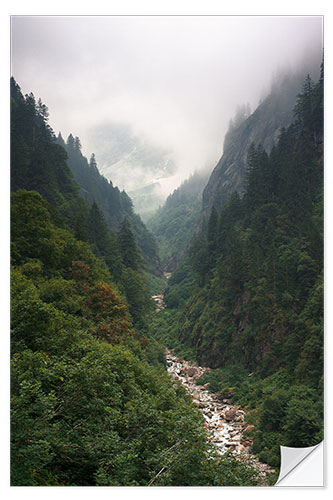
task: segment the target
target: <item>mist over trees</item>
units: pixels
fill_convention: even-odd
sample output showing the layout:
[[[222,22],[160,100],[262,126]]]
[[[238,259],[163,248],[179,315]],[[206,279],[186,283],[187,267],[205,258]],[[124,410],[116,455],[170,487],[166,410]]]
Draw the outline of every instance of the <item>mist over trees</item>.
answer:
[[[139,217],[134,213],[130,199],[125,192],[121,192],[100,175],[93,154],[89,164],[81,152],[81,144],[79,138],[70,134],[65,144],[61,136],[56,139],[52,129],[48,126],[46,106],[36,101],[32,94],[23,97],[18,85],[12,77],[11,82],[11,148],[12,152],[11,171],[12,181],[11,186],[12,192],[23,191],[38,192],[49,204],[53,223],[67,231],[71,231],[77,239],[88,243],[97,257],[102,259],[116,284],[124,295],[131,294],[129,308],[135,317],[135,321],[143,325],[148,311],[151,307],[148,289],[142,274],[143,267],[160,274],[156,243],[153,237],[146,228]],[[117,235],[111,228],[97,202],[102,198],[104,192],[108,217],[114,222],[117,232],[120,221],[126,221],[127,237],[132,241],[132,247],[128,246],[127,251],[131,248],[135,249],[136,261],[127,262],[122,253],[122,244],[121,233]],[[27,253],[29,247],[23,252],[26,256],[38,258],[39,253],[48,245],[46,239],[44,244],[32,244],[31,256]],[[130,290],[127,267],[133,268],[132,278],[136,280],[137,288],[136,302]],[[135,230],[140,245],[145,249],[147,260],[140,256],[134,236]],[[22,226],[22,236],[17,237],[21,240],[25,240],[26,227]],[[87,188],[85,191],[76,184],[75,177]],[[80,192],[84,194],[86,201],[80,196]],[[126,219],[126,213],[130,219],[132,224]],[[36,219],[31,224],[39,224]]]
[[[149,272],[158,276],[161,274],[161,270],[157,246],[153,236],[147,229],[140,217],[134,212],[132,200],[125,191],[121,191],[103,176],[99,172],[97,165],[95,154],[93,152],[89,160],[81,153],[81,143],[79,138],[70,134],[65,143],[60,133],[56,141],[64,147],[68,155],[68,164],[73,174],[74,179],[80,187],[80,194],[89,205],[96,203],[102,212],[108,227],[115,233],[117,233],[120,225],[125,217],[129,220],[138,245],[143,254],[146,263],[146,267]]]

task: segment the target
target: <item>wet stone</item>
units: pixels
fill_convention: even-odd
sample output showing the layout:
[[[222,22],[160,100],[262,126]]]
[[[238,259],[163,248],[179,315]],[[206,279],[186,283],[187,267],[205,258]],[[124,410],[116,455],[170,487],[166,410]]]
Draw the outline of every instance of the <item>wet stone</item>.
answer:
[[[251,463],[265,478],[268,473],[274,471],[267,465],[262,463],[255,457],[248,452],[253,441],[249,438],[243,438],[243,433],[245,429],[251,430],[253,426],[246,425],[246,412],[238,405],[233,405],[230,399],[219,400],[216,394],[209,392],[208,388],[209,384],[202,386],[196,384],[195,381],[210,369],[199,366],[195,363],[190,363],[179,357],[175,356],[172,351],[166,350],[167,371],[173,377],[176,383],[181,383],[192,397],[195,405],[202,411],[205,421],[204,426],[208,433],[209,439],[219,454],[223,454],[230,450],[237,459]]]

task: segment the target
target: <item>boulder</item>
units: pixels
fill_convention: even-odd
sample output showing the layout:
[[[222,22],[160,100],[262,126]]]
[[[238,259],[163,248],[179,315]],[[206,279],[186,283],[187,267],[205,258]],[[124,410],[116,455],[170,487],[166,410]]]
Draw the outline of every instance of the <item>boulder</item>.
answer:
[[[242,442],[242,444],[244,447],[248,447],[251,446],[253,441],[251,441],[253,440],[249,438],[247,439],[246,440]]]
[[[229,421],[233,420],[236,415],[236,410],[234,409],[230,409],[225,412],[225,420]]]
[[[193,367],[190,367],[187,371],[187,375],[190,377],[192,377],[196,375],[197,373],[197,369]]]

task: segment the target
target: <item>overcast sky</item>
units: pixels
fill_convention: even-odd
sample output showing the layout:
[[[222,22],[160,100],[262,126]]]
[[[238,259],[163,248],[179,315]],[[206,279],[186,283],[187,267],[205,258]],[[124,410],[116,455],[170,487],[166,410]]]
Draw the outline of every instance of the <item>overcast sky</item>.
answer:
[[[312,53],[320,55],[322,46],[322,19],[317,17],[48,17],[12,17],[12,73],[24,93],[32,92],[49,107],[51,125],[56,133],[60,130],[65,138],[70,132],[80,137],[83,145],[83,153],[88,157],[94,151],[98,162],[98,155],[89,130],[108,121],[117,121],[129,124],[136,133],[174,151],[182,180],[196,169],[218,160],[222,152],[223,137],[238,104],[249,102],[253,109],[268,88],[273,74],[281,67],[293,68]]]

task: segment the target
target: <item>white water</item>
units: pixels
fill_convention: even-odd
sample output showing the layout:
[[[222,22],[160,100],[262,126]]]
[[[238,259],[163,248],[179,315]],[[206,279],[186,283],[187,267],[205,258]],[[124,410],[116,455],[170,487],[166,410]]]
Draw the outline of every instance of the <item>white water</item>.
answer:
[[[245,411],[238,405],[232,405],[230,400],[226,400],[220,401],[215,394],[207,390],[207,385],[197,385],[196,382],[209,368],[199,366],[195,363],[190,363],[174,355],[172,351],[166,350],[167,371],[174,379],[182,384],[192,397],[194,402],[199,408],[203,414],[210,442],[217,448],[218,453],[223,454],[229,450],[239,459],[248,462],[257,469],[260,477],[266,477],[268,473],[275,472],[268,465],[260,462],[257,458],[250,454],[251,439],[243,436],[244,432],[248,428]]]

